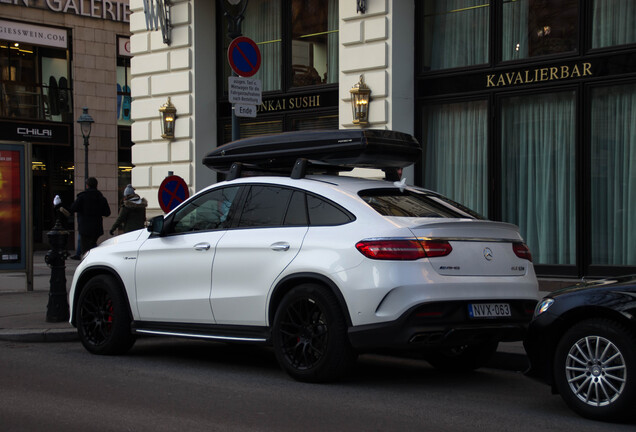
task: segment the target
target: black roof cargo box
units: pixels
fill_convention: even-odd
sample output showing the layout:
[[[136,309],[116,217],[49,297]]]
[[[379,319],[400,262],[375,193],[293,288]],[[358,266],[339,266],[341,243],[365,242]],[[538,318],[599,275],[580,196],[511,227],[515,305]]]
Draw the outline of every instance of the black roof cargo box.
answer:
[[[248,167],[266,171],[291,170],[298,158],[307,159],[310,163],[347,168],[357,167],[368,168],[402,168],[412,164],[419,160],[421,153],[420,145],[415,138],[408,134],[386,130],[323,130],[290,132],[242,139],[225,144],[208,153],[203,159],[203,164],[216,171],[227,173],[235,162]]]

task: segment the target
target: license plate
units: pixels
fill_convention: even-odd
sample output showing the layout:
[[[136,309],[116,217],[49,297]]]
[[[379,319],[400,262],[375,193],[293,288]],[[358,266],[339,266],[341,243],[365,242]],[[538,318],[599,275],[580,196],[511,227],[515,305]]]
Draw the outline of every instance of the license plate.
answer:
[[[468,304],[469,312],[469,316],[472,318],[491,318],[506,317],[510,317],[511,315],[510,305],[506,303],[489,303],[485,304]]]

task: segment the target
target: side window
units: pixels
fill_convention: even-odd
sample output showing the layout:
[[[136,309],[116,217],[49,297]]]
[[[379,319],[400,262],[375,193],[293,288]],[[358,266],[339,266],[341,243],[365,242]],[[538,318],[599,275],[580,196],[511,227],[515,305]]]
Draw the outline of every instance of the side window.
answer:
[[[228,216],[233,203],[238,194],[239,186],[213,190],[198,197],[191,201],[183,208],[178,211],[175,215],[172,222],[172,232],[179,233],[220,229],[226,228],[229,224]]]
[[[274,186],[259,186],[250,187],[239,222],[239,227],[259,227],[282,226],[283,220],[292,192],[292,190]]]
[[[310,225],[315,226],[327,226],[344,224],[349,222],[353,219],[348,214],[334,205],[324,200],[314,196],[307,195],[307,203]]]
[[[307,212],[305,198],[305,193],[298,191],[294,191],[288,207],[284,222],[284,226],[308,226],[308,221]]]

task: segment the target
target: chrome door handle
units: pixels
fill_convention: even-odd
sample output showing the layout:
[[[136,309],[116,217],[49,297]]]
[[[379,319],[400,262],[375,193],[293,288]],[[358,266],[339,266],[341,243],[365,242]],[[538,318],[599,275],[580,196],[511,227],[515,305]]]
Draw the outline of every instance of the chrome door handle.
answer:
[[[210,249],[210,244],[205,242],[204,242],[194,245],[194,249],[200,251],[206,251]]]
[[[290,245],[288,243],[284,242],[276,242],[278,243],[274,243],[270,246],[272,250],[277,251],[287,251],[290,249]]]

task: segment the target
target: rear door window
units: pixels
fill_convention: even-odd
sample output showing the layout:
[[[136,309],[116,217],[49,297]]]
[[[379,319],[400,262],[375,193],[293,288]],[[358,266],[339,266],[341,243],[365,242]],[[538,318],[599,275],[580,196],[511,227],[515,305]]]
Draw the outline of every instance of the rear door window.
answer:
[[[271,185],[254,185],[249,188],[239,223],[239,227],[265,227],[282,226],[288,205],[293,191],[292,190]]]
[[[383,216],[412,217],[455,218],[461,218],[484,219],[484,217],[462,205],[440,195],[428,192],[421,191],[414,189],[407,189],[401,190],[397,188],[393,189],[373,189],[360,191],[359,195],[366,203]]]

